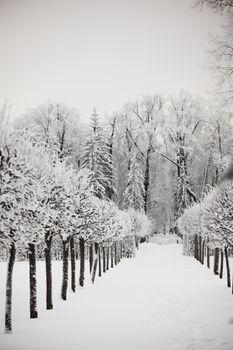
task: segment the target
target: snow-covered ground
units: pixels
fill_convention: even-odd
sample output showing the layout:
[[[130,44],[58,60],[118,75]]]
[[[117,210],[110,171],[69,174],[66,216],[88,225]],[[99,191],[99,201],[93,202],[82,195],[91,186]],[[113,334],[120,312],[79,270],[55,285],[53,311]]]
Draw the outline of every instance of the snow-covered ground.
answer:
[[[53,262],[54,284],[54,311],[44,311],[44,263],[38,263],[38,269],[39,293],[38,302],[39,319],[31,321],[28,317],[28,265],[24,262],[16,263],[14,277],[13,335],[5,335],[1,330],[0,339],[0,350],[7,350],[109,350],[157,350],[186,349],[233,350],[233,297],[225,282],[213,275],[212,271],[202,266],[192,258],[181,256],[182,246],[178,244],[162,245],[148,243],[142,245],[135,259],[126,259],[116,267],[101,278],[97,278],[94,286],[87,284],[84,289],[78,290],[76,294],[68,293],[69,300],[65,302],[60,300],[59,296],[61,280],[61,262]],[[4,301],[5,263],[0,263],[0,318],[2,330],[4,325]]]

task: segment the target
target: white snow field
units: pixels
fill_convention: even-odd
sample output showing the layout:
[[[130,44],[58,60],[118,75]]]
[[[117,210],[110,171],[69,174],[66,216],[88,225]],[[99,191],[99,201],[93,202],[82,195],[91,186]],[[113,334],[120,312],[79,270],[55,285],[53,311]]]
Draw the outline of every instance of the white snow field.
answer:
[[[135,259],[124,259],[120,264],[100,278],[97,278],[94,287],[89,282],[84,289],[78,289],[76,294],[69,291],[67,301],[63,301],[59,298],[61,279],[61,262],[53,262],[54,298],[54,310],[45,311],[44,262],[39,262],[37,266],[38,272],[38,303],[39,319],[29,320],[28,293],[28,265],[24,262],[16,263],[14,274],[13,314],[13,334],[3,334],[4,318],[5,275],[6,263],[0,263],[0,304],[1,319],[0,350],[156,350],[209,349],[214,350],[233,349],[233,297],[230,289],[226,287],[226,282],[213,275],[212,271],[204,267],[193,259],[182,255],[182,246],[178,244],[160,245],[145,242],[140,248]]]

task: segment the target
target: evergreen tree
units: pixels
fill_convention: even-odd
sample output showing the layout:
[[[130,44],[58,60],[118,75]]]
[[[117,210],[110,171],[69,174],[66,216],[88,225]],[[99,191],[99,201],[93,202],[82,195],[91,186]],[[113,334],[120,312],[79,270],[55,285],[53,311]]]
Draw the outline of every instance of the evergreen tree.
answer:
[[[138,164],[137,159],[135,154],[130,161],[130,166],[128,174],[126,180],[126,188],[124,192],[124,202],[126,207],[130,207],[135,209],[138,210],[143,210],[144,208],[144,177],[142,172]]]
[[[109,152],[108,147],[105,141],[102,129],[99,124],[98,116],[95,109],[94,110],[91,119],[91,125],[90,130],[88,134],[87,140],[84,146],[84,151],[82,157],[82,168],[88,168],[91,172],[91,185],[93,186],[95,195],[100,198],[111,198],[115,190],[113,184],[113,167]]]
[[[176,214],[178,219],[183,213],[184,209],[185,209],[195,202],[196,201],[192,198],[196,198],[195,197],[192,191],[191,182],[186,170],[184,166],[181,166],[179,176],[177,180],[176,193],[175,199],[176,201]]]

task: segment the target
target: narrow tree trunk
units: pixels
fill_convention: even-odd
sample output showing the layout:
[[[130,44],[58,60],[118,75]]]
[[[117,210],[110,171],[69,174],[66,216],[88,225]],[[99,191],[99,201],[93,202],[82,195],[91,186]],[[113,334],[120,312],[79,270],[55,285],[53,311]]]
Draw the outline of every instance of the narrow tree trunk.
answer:
[[[15,257],[16,251],[14,242],[12,242],[11,245],[9,255],[9,259],[7,269],[6,291],[5,311],[5,333],[11,333],[12,329],[12,285],[13,269],[15,261]]]
[[[114,245],[114,262],[116,266],[118,263],[117,248],[117,242],[115,242]]]
[[[123,256],[123,243],[121,240],[120,247],[120,257],[122,260]]]
[[[89,248],[89,261],[90,273],[91,273],[93,265],[93,244],[91,244]]]
[[[198,243],[199,245],[199,250],[198,248],[199,253],[198,258],[198,260],[201,264],[202,252],[202,239],[200,235],[199,237]]]
[[[204,265],[205,255],[205,241],[203,238],[202,243],[202,251],[201,264]]]
[[[227,275],[227,287],[231,287],[231,283],[230,270],[229,259],[228,255],[228,251],[227,247],[224,248],[225,256],[226,265]]]
[[[109,256],[110,258],[109,249],[109,245],[107,248],[107,262],[106,269],[109,270]]]
[[[149,145],[146,152],[146,156],[145,165],[146,166],[144,178],[144,207],[145,213],[147,213],[148,205],[148,200],[150,177],[150,158],[151,148]]]
[[[51,254],[52,238],[51,234],[47,233],[45,235],[45,257],[46,277],[46,309],[48,310],[53,309],[52,298],[52,273]]]
[[[80,238],[79,240],[80,254],[80,269],[79,284],[82,288],[84,286],[85,272],[85,242],[84,238]]]
[[[77,240],[75,240],[75,255],[77,261],[79,258],[79,244]]]
[[[123,242],[122,247],[122,257],[125,258],[125,245]]]
[[[195,254],[194,255],[196,260],[198,260],[198,235],[196,234],[194,239],[195,247]]]
[[[101,261],[101,246],[99,246],[98,253],[98,261],[99,269],[98,274],[100,278],[102,274],[102,268],[101,264],[102,266]]]
[[[214,253],[214,274],[217,275],[219,274],[219,248],[215,248]]]
[[[38,318],[37,307],[37,295],[36,276],[36,249],[35,244],[29,243],[28,248],[29,246],[29,271],[30,291],[30,318]]]
[[[95,242],[94,245],[94,260],[92,272],[92,283],[94,284],[96,274],[97,268],[98,258],[99,244]]]
[[[70,240],[70,249],[71,267],[71,288],[74,293],[76,289],[76,259],[75,244],[75,240],[73,236]]]
[[[62,240],[63,252],[63,272],[62,283],[61,298],[64,300],[68,299],[67,298],[68,279],[68,262],[69,248],[69,244],[68,240],[64,240],[63,242]]]
[[[121,259],[121,254],[122,256],[121,249],[121,242],[119,242],[118,245],[118,263],[120,263]]]
[[[223,274],[224,260],[224,256],[223,251],[221,248],[220,257],[220,273],[219,276],[221,280],[223,278]]]
[[[106,250],[104,245],[102,248],[103,262],[103,273],[107,272],[106,271]]]
[[[113,250],[114,248],[112,243],[111,248],[111,268],[115,267],[114,266],[114,254]]]
[[[208,245],[207,246],[207,267],[210,268],[210,249]]]

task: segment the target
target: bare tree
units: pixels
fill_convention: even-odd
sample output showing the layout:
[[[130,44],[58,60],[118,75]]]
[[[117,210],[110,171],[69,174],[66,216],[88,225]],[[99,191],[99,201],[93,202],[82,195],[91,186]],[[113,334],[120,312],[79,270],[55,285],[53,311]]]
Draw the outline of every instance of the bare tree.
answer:
[[[127,106],[127,118],[134,118],[134,126],[131,130],[127,126],[126,132],[128,144],[130,148],[135,147],[142,159],[144,164],[144,209],[146,213],[148,211],[149,201],[150,173],[150,167],[151,157],[157,148],[156,143],[156,139],[159,127],[160,121],[160,117],[162,110],[164,101],[162,97],[158,95],[153,96],[146,96],[141,100]]]

